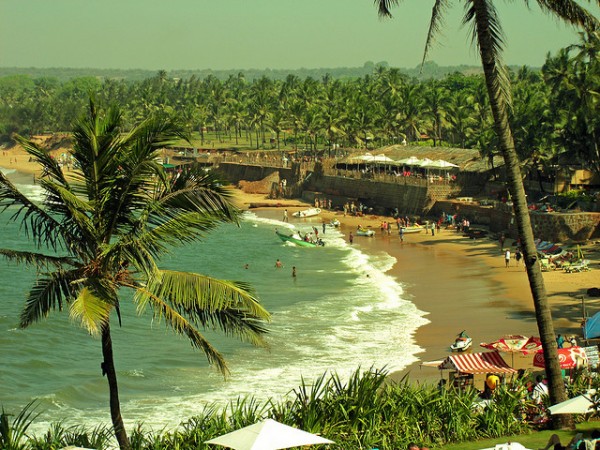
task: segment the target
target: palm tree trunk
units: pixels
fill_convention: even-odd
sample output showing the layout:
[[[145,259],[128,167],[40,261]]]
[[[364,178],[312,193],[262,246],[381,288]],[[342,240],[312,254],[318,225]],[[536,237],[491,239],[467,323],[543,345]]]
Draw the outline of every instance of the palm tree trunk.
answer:
[[[479,42],[480,53],[496,131],[499,139],[499,145],[505,162],[509,188],[513,201],[513,205],[535,310],[536,319],[544,354],[546,374],[549,384],[549,394],[552,405],[567,400],[559,362],[556,339],[551,312],[548,302],[540,266],[538,260],[520,167],[520,163],[515,149],[513,136],[509,125],[507,105],[499,87],[501,83],[499,77],[488,13],[487,0],[473,0],[475,12],[475,24]],[[553,416],[555,424],[560,427],[571,426],[571,417],[567,415]]]
[[[112,341],[109,322],[102,329],[102,351],[103,355],[102,372],[107,378],[109,386],[109,392],[111,417],[116,438],[121,450],[130,450],[131,447],[123,421],[121,414],[116,373],[114,363]]]

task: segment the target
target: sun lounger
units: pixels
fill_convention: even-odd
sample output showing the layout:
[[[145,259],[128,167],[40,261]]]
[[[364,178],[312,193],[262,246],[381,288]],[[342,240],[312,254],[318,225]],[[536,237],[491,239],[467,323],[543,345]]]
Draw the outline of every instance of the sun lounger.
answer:
[[[543,241],[537,246],[537,250],[542,252],[550,248],[555,245],[554,243],[546,241]]]
[[[588,261],[587,260],[583,260],[571,264],[567,266],[564,267],[565,272],[570,273],[586,271],[589,271],[590,269],[588,265]]]
[[[541,269],[541,271],[545,271],[554,270],[556,269],[556,265],[548,259],[544,258],[540,258],[539,261]]]

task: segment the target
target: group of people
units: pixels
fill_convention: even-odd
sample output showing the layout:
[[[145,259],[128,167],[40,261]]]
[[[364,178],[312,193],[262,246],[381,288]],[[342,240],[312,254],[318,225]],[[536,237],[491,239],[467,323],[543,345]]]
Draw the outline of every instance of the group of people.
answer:
[[[284,266],[280,259],[277,259],[275,264],[275,268],[280,269],[284,267]],[[297,271],[296,266],[293,266],[292,268],[292,272],[291,276],[294,278],[298,277],[297,276]]]

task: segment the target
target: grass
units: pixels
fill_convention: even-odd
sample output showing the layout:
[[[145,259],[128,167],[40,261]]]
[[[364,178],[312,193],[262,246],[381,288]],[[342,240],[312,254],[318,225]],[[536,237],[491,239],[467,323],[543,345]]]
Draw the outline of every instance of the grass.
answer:
[[[576,425],[576,430],[546,430],[534,432],[527,434],[498,438],[493,438],[454,444],[447,444],[442,447],[445,450],[478,450],[486,448],[494,448],[495,445],[510,442],[517,442],[529,449],[536,449],[543,448],[547,443],[552,434],[557,434],[560,438],[560,440],[563,445],[569,442],[576,433],[582,432],[587,436],[595,429],[600,429],[600,421],[594,420],[580,423]]]

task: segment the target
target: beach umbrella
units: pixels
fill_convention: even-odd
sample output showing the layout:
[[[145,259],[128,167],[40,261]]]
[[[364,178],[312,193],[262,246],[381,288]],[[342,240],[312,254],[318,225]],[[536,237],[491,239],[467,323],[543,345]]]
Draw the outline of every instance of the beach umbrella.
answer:
[[[542,345],[540,339],[536,337],[528,337],[521,335],[508,335],[490,343],[481,343],[480,346],[486,348],[496,350],[503,352],[509,352],[514,353],[519,352],[526,355],[527,354],[535,353],[542,349]]]
[[[548,408],[551,415],[562,414],[584,414],[596,411],[594,407],[594,402],[588,394],[584,394],[572,398],[560,403],[553,405]]]
[[[529,450],[521,444],[516,442],[506,442],[508,443],[498,444],[493,447],[484,449],[481,450]]]
[[[525,355],[535,353],[542,349],[542,345],[540,339],[536,337],[528,337],[521,335],[508,335],[489,343],[480,343],[480,346],[486,348],[495,350],[507,353],[511,353],[512,364],[514,367],[514,353],[518,352]]]
[[[402,164],[407,166],[411,166],[418,165],[421,161],[420,159],[414,156],[411,156],[408,158],[401,159],[396,161],[397,163]]]
[[[266,419],[257,423],[226,434],[216,438],[206,441],[207,444],[215,444],[239,450],[273,450],[319,444],[332,444],[334,442],[317,435],[283,424],[271,419]]]
[[[376,162],[391,162],[394,160],[390,158],[383,154],[378,154],[373,157],[373,161]]]
[[[428,158],[424,158],[414,165],[416,166],[424,168],[427,168],[428,165],[433,162],[432,160]]]
[[[375,157],[371,154],[371,153],[367,152],[365,154],[353,157],[352,160],[368,162],[373,162]]]
[[[424,164],[422,167],[437,169],[448,170],[459,167],[458,165],[439,159],[441,160],[436,160],[432,161],[428,164],[425,166]]]
[[[563,369],[569,369],[582,367],[587,365],[587,356],[583,348],[576,346],[575,347],[561,348],[557,349],[558,353],[560,368]],[[545,361],[543,351],[539,350],[534,356],[533,363],[534,367],[545,367]]]

